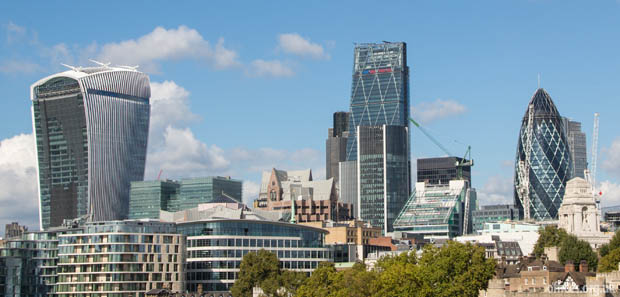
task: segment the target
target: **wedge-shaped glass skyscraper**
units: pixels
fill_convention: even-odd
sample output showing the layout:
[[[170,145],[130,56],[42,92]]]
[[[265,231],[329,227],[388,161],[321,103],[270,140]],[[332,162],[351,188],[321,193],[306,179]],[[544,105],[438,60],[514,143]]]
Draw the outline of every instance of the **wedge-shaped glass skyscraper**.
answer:
[[[563,199],[566,183],[572,176],[572,160],[562,119],[550,96],[544,89],[539,88],[532,98],[524,115],[518,141],[515,165],[516,172],[515,177],[515,203],[519,208],[521,217],[523,216],[525,207],[529,207],[530,218],[536,220],[546,220],[557,219],[558,211]],[[522,185],[528,182],[524,179],[529,177],[529,191],[529,200],[520,190]],[[529,106],[532,106],[532,116],[531,127],[528,129],[530,110]],[[519,165],[527,163],[526,151],[529,151],[529,166]],[[525,173],[519,173],[520,167],[530,169]],[[528,136],[531,132],[530,143],[528,146]]]
[[[150,88],[148,76],[134,69],[103,66],[90,68],[77,68],[43,78],[31,86],[33,125],[36,142],[39,195],[40,224],[43,229],[61,225],[64,219],[71,219],[87,215],[90,220],[97,221],[125,219],[128,213],[130,181],[143,180],[144,175],[150,112]]]

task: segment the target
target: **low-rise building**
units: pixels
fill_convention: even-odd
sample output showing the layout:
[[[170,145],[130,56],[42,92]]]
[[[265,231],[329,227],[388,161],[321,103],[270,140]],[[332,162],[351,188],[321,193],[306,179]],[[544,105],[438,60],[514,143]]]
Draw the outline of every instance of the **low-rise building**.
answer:
[[[499,205],[489,205],[483,206],[479,209],[473,211],[472,216],[472,222],[473,234],[477,234],[481,233],[485,223],[493,223],[500,222],[508,220],[519,220],[519,211],[517,207],[513,205],[507,204],[501,204]]]
[[[273,168],[270,172],[263,172],[261,186],[258,199],[254,200],[254,209],[271,210],[290,213],[295,215],[294,222],[333,221],[346,221],[353,219],[353,212],[351,204],[338,201],[338,196],[335,183],[333,178],[315,181],[312,178],[312,173],[310,169],[298,171],[286,171]]]
[[[188,209],[195,207],[199,204],[212,202],[220,197],[224,195],[230,197],[238,202],[242,202],[242,181],[228,177],[213,176],[209,177],[200,177],[178,180],[135,181],[131,183],[129,209],[129,219],[159,219],[159,211],[162,210],[173,212]]]
[[[426,239],[434,238],[450,239],[464,234],[468,234],[471,226],[471,215],[476,203],[476,190],[471,188],[467,180],[450,180],[448,184],[439,184],[435,185],[422,182],[416,183],[415,191],[405,205],[395,221],[394,226],[395,231],[399,231],[416,236],[421,236]]]
[[[82,232],[70,234],[62,234],[58,236],[58,261],[56,290],[55,295],[68,297],[91,296],[95,294],[102,296],[144,296],[150,289],[165,288],[178,292],[184,290],[184,275],[183,271],[185,252],[185,241],[183,235],[178,234],[175,224],[152,221],[127,221],[96,222],[86,223]]]
[[[190,292],[202,292],[216,295],[227,294],[237,278],[242,257],[248,253],[264,249],[277,255],[282,268],[310,273],[322,262],[332,260],[331,250],[325,246],[325,238],[327,231],[314,227],[290,223],[282,220],[282,216],[267,211],[251,210],[244,205],[231,203],[207,203],[192,209],[173,213],[162,211],[161,220],[177,223],[177,232],[187,236],[186,290]]]
[[[24,233],[28,231],[28,228],[25,226],[19,225],[18,222],[13,222],[10,224],[6,224],[5,227],[5,237],[8,238],[15,238],[19,237]]]

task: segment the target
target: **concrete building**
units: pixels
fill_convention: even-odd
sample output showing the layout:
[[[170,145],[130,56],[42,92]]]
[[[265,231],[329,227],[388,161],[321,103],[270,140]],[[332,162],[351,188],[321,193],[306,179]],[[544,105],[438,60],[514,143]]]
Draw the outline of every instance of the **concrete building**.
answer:
[[[237,278],[242,257],[248,253],[264,249],[278,255],[282,268],[310,273],[322,262],[331,260],[331,250],[325,246],[325,238],[327,231],[318,228],[281,221],[282,217],[278,212],[255,210],[251,210],[241,203],[207,203],[191,209],[173,213],[162,211],[161,220],[177,223],[177,231],[187,237],[187,284],[186,289],[190,292],[202,292],[216,296],[227,293]]]
[[[129,210],[129,219],[158,219],[160,210],[173,211],[178,211],[195,207],[199,204],[211,202],[216,200],[222,196],[227,196],[239,202],[242,202],[242,181],[230,178],[230,177],[213,176],[209,177],[202,177],[183,179],[178,181],[172,180],[138,181],[131,183]]]
[[[495,242],[495,238],[498,237],[500,241],[513,242],[518,242],[520,250],[523,255],[528,255],[532,253],[539,236],[537,230],[535,231],[511,232],[495,232],[486,234],[478,235],[469,235],[457,237],[455,240],[462,243],[469,242],[475,244],[490,244]]]
[[[273,168],[270,172],[267,171],[263,172],[260,192],[259,197],[254,203],[254,208],[264,210],[273,210],[285,213],[295,213],[294,222],[306,222],[330,220],[335,221],[346,221],[352,219],[352,212],[351,205],[347,203],[339,202],[336,190],[336,186],[333,179],[313,181],[311,170],[293,171],[286,171]]]
[[[26,226],[19,225],[18,222],[13,222],[10,224],[6,224],[5,227],[5,238],[12,238],[19,237],[23,234],[29,230]]]
[[[326,179],[334,178],[335,183],[338,184],[339,178],[339,162],[346,161],[346,147],[349,134],[348,130],[349,112],[337,112],[333,114],[333,128],[328,128],[328,137],[326,141]]]
[[[36,141],[40,228],[45,229],[61,225],[65,219],[72,219],[85,216],[94,221],[126,219],[128,214],[130,182],[143,180],[144,176],[150,115],[150,86],[148,76],[130,67],[111,67],[102,64],[98,67],[73,67],[69,70],[43,78],[31,86],[33,128]]]
[[[473,211],[472,216],[472,233],[477,234],[481,233],[484,227],[485,223],[491,223],[500,222],[508,220],[511,221],[519,219],[519,211],[517,207],[513,205],[502,204],[500,205],[489,205],[481,206],[481,208]]]
[[[595,250],[610,241],[613,234],[609,233],[602,233],[600,230],[600,217],[598,208],[593,194],[591,185],[584,179],[578,177],[570,180],[567,184],[564,198],[561,206],[559,210],[559,227],[565,229],[568,233],[576,236],[580,239],[587,241]]]
[[[491,236],[492,242],[476,242],[476,244],[485,248],[485,255],[487,258],[491,258],[495,259],[498,263],[511,264],[517,264],[521,259],[524,255],[520,247],[519,242],[515,241],[502,241],[499,236],[495,235]]]
[[[152,221],[112,221],[87,223],[81,233],[58,235],[58,270],[55,296],[64,297],[92,296],[96,293],[100,296],[123,296],[142,297],[148,290],[165,288],[178,292],[185,289],[184,261],[186,253],[184,236],[177,233],[175,224]]]
[[[435,238],[451,239],[455,237],[467,234],[468,224],[471,229],[471,216],[476,200],[476,193],[465,180],[451,180],[448,185],[432,185],[421,182],[416,183],[415,192],[411,197],[394,223],[395,230],[426,239]]]
[[[471,184],[471,166],[463,166],[457,167],[456,164],[465,162],[467,160],[457,157],[439,157],[435,158],[417,158],[417,182],[425,182],[432,185],[448,185],[451,180],[463,179],[467,181]]]

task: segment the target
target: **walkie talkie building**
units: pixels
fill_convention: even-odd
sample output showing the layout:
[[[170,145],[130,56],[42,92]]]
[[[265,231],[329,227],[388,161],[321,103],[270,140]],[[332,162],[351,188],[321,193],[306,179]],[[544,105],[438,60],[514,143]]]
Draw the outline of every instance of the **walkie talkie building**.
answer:
[[[130,185],[131,181],[143,180],[146,157],[150,112],[150,86],[148,76],[129,67],[111,67],[103,65],[99,67],[84,68],[74,67],[70,70],[43,78],[31,86],[33,126],[36,143],[39,196],[40,228],[44,229],[61,225],[64,220],[86,216],[92,221],[127,219]]]
[[[562,118],[548,93],[540,87],[533,96],[524,115],[519,135],[515,165],[515,203],[520,211],[520,216],[524,215],[524,208],[529,207],[530,218],[536,220],[548,220],[557,219],[559,207],[562,203],[565,190],[566,182],[572,178],[572,159]],[[518,193],[524,178],[529,178],[529,190],[525,191],[529,194],[529,205],[525,205],[526,199]],[[527,173],[519,174],[519,162],[527,162],[526,154],[529,150],[530,165],[525,168],[529,168]],[[529,112],[529,105],[533,105],[533,112],[532,127],[528,128]],[[527,138],[531,131],[531,147],[527,148]]]

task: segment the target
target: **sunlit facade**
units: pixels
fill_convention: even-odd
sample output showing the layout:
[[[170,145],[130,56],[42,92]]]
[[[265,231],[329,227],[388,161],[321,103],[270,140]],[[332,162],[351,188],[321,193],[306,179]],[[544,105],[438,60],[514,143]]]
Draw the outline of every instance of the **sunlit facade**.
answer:
[[[515,163],[515,203],[519,209],[520,215],[523,216],[525,206],[530,208],[530,217],[535,220],[550,220],[557,219],[559,210],[564,196],[566,182],[571,179],[573,172],[573,164],[566,133],[560,114],[548,93],[541,88],[534,93],[523,118],[519,135]],[[529,105],[533,105],[532,136],[530,159],[529,182],[529,205],[524,205],[524,198],[519,195],[519,186],[522,182],[519,173],[519,162],[526,160],[525,150],[528,136]]]
[[[130,182],[143,179],[145,166],[150,110],[150,88],[148,76],[134,69],[103,66],[90,68],[76,68],[41,79],[31,86],[33,126],[36,143],[40,222],[41,229],[62,225],[63,220],[87,216],[94,221],[115,220],[127,218]]]

